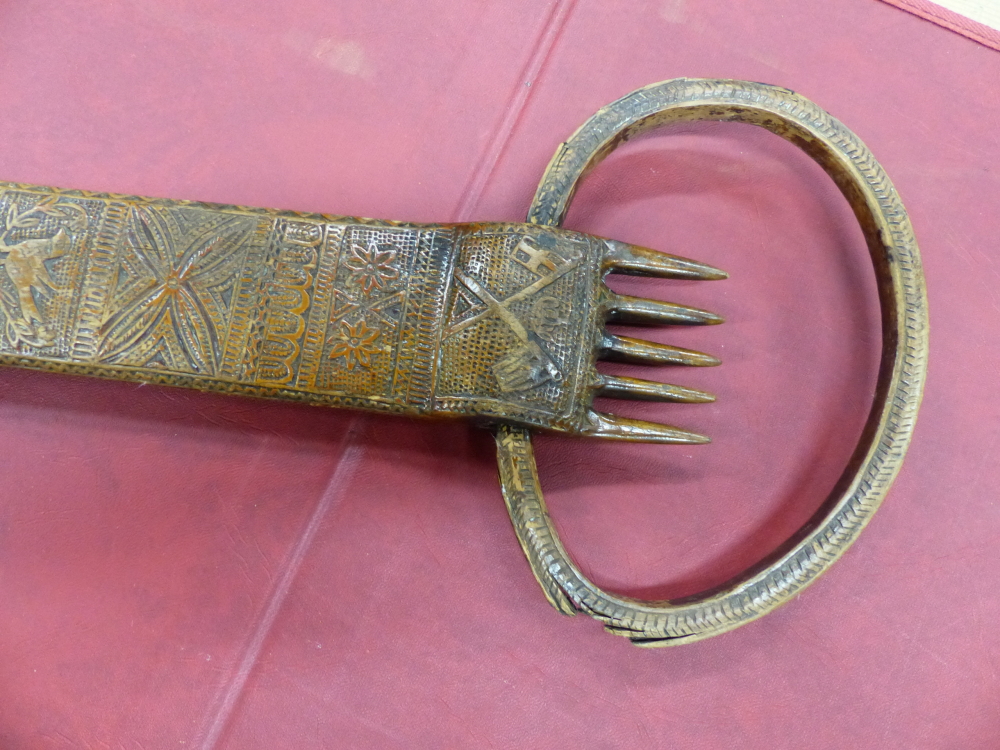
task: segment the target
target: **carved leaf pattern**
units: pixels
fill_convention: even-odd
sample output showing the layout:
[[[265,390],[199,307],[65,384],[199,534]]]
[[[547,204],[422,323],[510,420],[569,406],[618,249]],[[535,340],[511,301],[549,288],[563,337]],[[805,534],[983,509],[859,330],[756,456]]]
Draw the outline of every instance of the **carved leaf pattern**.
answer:
[[[238,255],[230,248],[233,231],[240,228],[234,221],[195,226],[182,232],[168,214],[152,208],[136,207],[132,211],[128,240],[129,257],[141,270],[146,281],[126,304],[112,311],[103,324],[99,357],[105,361],[128,364],[158,363],[177,370],[211,374],[218,369],[220,355],[220,331],[227,317],[225,306],[216,290],[230,283],[236,271]]]

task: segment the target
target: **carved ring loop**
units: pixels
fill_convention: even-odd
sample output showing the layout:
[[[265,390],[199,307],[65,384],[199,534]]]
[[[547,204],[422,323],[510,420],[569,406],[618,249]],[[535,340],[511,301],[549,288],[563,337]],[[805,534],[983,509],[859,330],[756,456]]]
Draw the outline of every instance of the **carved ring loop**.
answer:
[[[541,492],[529,431],[505,425],[497,429],[498,463],[504,497],[519,540],[536,577],[552,605],[567,615],[582,611],[603,622],[607,629],[644,646],[676,645],[718,635],[756,619],[789,600],[820,575],[849,547],[882,502],[900,467],[912,434],[926,374],[928,346],[927,302],[919,252],[906,211],[886,173],[855,134],[810,101],[790,91],[773,86],[736,81],[679,79],[644,87],[601,109],[558,149],[542,179],[528,215],[528,222],[559,226],[580,179],[623,141],[656,127],[685,121],[710,120],[742,122],[761,126],[799,146],[825,169],[849,202],[865,234],[877,278],[881,310],[883,347],[875,398],[862,437],[836,489],[808,523],[772,555],[720,587],[679,601],[647,602],[606,592],[587,579],[567,554],[553,526]]]

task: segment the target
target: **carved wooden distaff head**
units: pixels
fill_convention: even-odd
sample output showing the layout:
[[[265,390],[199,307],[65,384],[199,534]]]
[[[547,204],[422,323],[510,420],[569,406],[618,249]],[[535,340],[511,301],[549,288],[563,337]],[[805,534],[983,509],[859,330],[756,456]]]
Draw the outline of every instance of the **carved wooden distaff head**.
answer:
[[[889,489],[909,441],[922,391],[927,351],[926,301],[918,251],[907,216],[886,174],[855,135],[812,103],[782,88],[742,82],[679,79],[640,89],[600,111],[559,148],[539,187],[525,223],[414,224],[110,195],[0,183],[0,364],[422,416],[476,419],[495,428],[502,489],[518,538],[547,597],[563,613],[586,612],[642,646],[695,641],[740,626],[784,602],[828,567],[851,544]],[[661,301],[616,295],[603,282],[608,273],[700,280],[724,279],[726,273],[695,261],[559,228],[579,179],[623,140],[652,127],[703,118],[761,125],[798,145],[823,166],[844,193],[865,232],[881,292],[883,352],[875,405],[839,491],[804,529],[767,560],[721,588],[680,602],[640,602],[603,591],[588,580],[566,555],[544,506],[528,431],[542,428],[573,435],[665,443],[705,443],[709,438],[678,428],[599,413],[591,408],[595,396],[682,402],[711,402],[712,395],[680,385],[604,375],[595,368],[599,358],[646,364],[717,365],[710,355],[606,332],[606,322],[643,326],[721,324],[714,313]]]
[[[598,358],[648,364],[717,365],[718,359],[702,353],[608,333],[604,328],[607,321],[641,325],[693,325],[721,323],[723,319],[709,312],[661,301],[616,295],[603,282],[608,272],[683,279],[723,279],[727,274],[710,266],[651,250],[573,232],[537,226],[488,224],[456,227],[454,269],[441,338],[436,404],[439,410],[587,436],[666,443],[704,443],[709,439],[681,429],[599,413],[590,408],[595,396],[631,399],[700,403],[715,400],[710,394],[683,386],[598,374],[595,365]]]

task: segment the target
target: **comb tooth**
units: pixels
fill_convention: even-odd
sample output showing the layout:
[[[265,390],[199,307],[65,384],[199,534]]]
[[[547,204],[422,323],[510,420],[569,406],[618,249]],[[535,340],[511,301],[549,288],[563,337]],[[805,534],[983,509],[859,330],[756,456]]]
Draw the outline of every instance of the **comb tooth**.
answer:
[[[703,444],[711,442],[710,438],[699,434],[662,424],[605,414],[590,410],[587,415],[588,424],[582,429],[583,434],[594,437],[627,441],[667,444]]]
[[[607,306],[608,312],[607,321],[617,323],[644,325],[657,324],[695,325],[712,325],[724,322],[723,318],[709,311],[656,300],[620,295],[612,293]]]
[[[716,400],[714,395],[697,389],[634,378],[602,375],[600,384],[597,391],[597,396],[624,399],[686,403],[710,403]]]
[[[605,333],[599,351],[599,358],[606,360],[638,364],[670,364],[694,366],[716,366],[720,364],[720,360],[713,356],[696,351],[623,336]]]
[[[728,273],[709,265],[678,256],[643,247],[612,240],[605,240],[608,250],[604,259],[604,269],[611,272],[632,275],[650,276],[671,279],[716,280],[728,278]]]

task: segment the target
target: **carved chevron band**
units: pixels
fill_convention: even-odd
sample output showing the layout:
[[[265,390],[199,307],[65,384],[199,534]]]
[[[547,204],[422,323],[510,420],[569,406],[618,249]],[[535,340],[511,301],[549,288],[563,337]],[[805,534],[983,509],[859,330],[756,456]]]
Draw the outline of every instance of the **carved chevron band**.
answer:
[[[779,87],[741,81],[678,79],[644,87],[601,109],[558,149],[539,186],[527,218],[547,226],[560,224],[579,180],[623,140],[658,126],[693,120],[725,120],[759,125],[798,145],[823,166],[850,203],[865,233],[880,290],[883,349],[875,401],[859,444],[835,491],[810,522],[763,562],[716,589],[675,602],[646,602],[604,591],[586,577],[565,551],[550,517],[541,491],[529,432],[505,425],[497,431],[498,457],[502,488],[513,525],[533,572],[550,602],[563,614],[587,613],[603,623],[608,631],[646,647],[683,644],[720,634],[752,621],[791,599],[831,566],[855,540],[884,499],[900,467],[912,435],[926,375],[928,349],[927,301],[920,256],[909,218],[889,178],[861,140],[843,124],[803,97]]]

